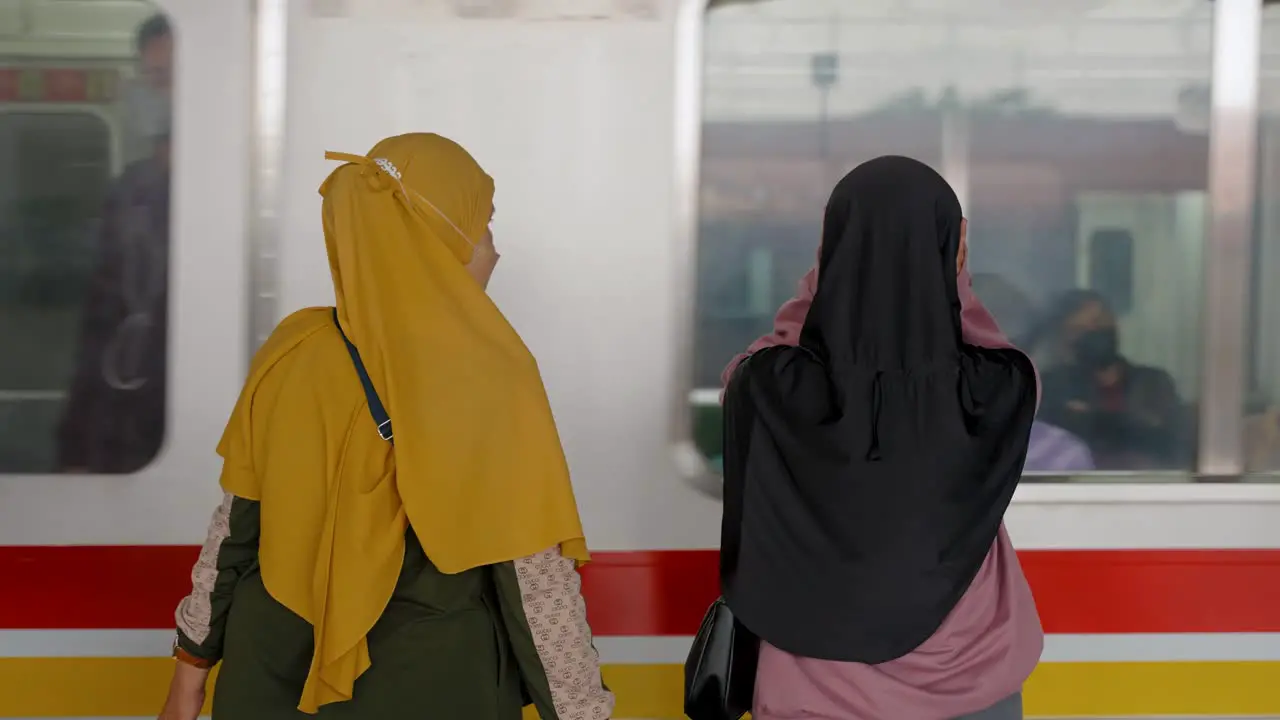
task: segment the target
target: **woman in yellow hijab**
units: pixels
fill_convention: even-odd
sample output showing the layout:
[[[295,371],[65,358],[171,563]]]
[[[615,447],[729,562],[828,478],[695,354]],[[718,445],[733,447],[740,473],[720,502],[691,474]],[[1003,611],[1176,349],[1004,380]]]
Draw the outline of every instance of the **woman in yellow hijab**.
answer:
[[[305,309],[285,318],[259,351],[221,441],[223,501],[215,512],[193,576],[193,590],[176,609],[175,672],[162,720],[194,720],[203,707],[208,670],[221,661],[212,706],[214,720],[283,720],[309,717],[358,720],[514,720],[531,703],[543,720],[597,720],[610,717],[614,698],[602,684],[575,567],[588,557],[564,457],[535,360],[484,290],[498,258],[488,226],[493,212],[493,181],[462,147],[435,134],[413,134],[384,139],[365,156],[329,153],[342,163],[322,185],[324,230],[337,307]]]

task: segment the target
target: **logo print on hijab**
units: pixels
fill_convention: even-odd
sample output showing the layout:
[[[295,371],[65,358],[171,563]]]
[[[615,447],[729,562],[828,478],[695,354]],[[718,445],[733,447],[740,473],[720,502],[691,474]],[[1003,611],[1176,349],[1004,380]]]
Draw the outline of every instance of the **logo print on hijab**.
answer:
[[[373,162],[385,173],[394,179],[399,186],[406,200],[412,202],[413,196],[427,205],[440,217],[474,250],[477,246],[450,218],[433,203],[421,194],[404,186],[401,172],[388,158],[373,158]]]

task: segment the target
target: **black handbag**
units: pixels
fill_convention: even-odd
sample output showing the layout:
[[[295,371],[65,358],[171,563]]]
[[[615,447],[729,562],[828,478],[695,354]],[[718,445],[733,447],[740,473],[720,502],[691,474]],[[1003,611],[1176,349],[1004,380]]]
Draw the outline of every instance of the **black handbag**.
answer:
[[[760,640],[738,620],[722,597],[711,604],[704,617],[685,664],[685,713],[692,720],[737,720],[750,711],[753,702]],[[747,452],[731,453],[726,446],[725,461],[720,573],[723,587],[728,587],[736,573],[741,540],[743,495],[741,484],[745,469],[740,465]],[[743,423],[727,403],[724,415],[724,436],[726,444],[745,442],[738,429]],[[747,364],[748,360],[739,365],[738,372]]]
[[[713,602],[704,617],[685,664],[685,714],[692,720],[737,720],[751,710],[758,659],[759,640],[737,620],[722,598]]]

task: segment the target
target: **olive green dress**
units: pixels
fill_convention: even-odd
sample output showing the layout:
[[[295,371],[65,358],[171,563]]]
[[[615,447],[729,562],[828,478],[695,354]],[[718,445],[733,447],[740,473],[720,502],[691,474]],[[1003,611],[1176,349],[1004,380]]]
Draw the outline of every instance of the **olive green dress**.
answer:
[[[209,535],[193,573],[193,591],[177,608],[178,646],[193,657],[221,665],[213,695],[213,720],[454,720],[519,720],[524,704],[534,704],[542,720],[602,720],[612,715],[613,697],[601,682],[598,655],[592,646],[576,568],[555,549],[513,562],[478,568],[455,575],[441,574],[428,559],[411,529],[406,535],[405,557],[392,599],[367,637],[372,666],[356,680],[351,701],[322,705],[316,717],[296,710],[313,654],[312,626],[272,598],[265,589],[258,564],[259,503],[228,495],[214,516]]]

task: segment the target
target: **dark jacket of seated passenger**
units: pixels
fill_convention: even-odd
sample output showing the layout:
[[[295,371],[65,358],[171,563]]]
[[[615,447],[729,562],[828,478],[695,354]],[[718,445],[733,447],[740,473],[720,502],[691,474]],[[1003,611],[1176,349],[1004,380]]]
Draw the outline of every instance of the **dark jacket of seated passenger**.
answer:
[[[1182,466],[1187,460],[1182,449],[1182,407],[1172,377],[1164,370],[1120,360],[1110,369],[1119,375],[1112,383],[1103,383],[1100,372],[1077,365],[1061,365],[1043,374],[1043,402],[1040,413],[1041,418],[1078,436],[1088,444],[1099,470],[1171,469]]]

